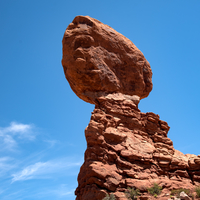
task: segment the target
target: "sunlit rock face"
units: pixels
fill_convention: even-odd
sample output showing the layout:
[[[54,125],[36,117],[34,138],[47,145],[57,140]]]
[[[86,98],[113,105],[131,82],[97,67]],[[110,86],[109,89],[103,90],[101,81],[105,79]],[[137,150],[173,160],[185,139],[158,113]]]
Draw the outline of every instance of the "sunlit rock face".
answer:
[[[140,99],[147,97],[152,89],[152,72],[149,64],[140,50],[128,39],[107,25],[102,23],[97,20],[87,16],[77,16],[69,25],[66,30],[63,39],[63,56],[62,63],[66,77],[73,91],[82,99],[87,102],[95,104],[98,97],[113,93],[120,93],[133,96],[136,96]]]
[[[78,175],[78,186],[75,192],[76,196],[76,200],[102,200],[108,194],[113,193],[117,200],[127,200],[125,193],[128,187],[140,189],[141,195],[140,199],[155,199],[148,194],[148,189],[156,183],[163,188],[162,192],[156,199],[169,200],[169,195],[173,189],[186,188],[194,192],[195,188],[200,185],[200,156],[189,154],[184,154],[174,149],[173,143],[167,136],[169,129],[168,123],[160,119],[159,115],[150,112],[146,113],[142,113],[138,108],[138,104],[141,99],[147,97],[152,88],[152,74],[150,66],[142,54],[133,43],[110,27],[90,17],[77,16],[69,26],[65,32],[63,40],[63,57],[62,62],[66,78],[74,92],[82,99],[87,102],[95,104],[95,108],[93,112],[89,123],[85,130],[85,135],[87,143],[87,147],[83,164]]]

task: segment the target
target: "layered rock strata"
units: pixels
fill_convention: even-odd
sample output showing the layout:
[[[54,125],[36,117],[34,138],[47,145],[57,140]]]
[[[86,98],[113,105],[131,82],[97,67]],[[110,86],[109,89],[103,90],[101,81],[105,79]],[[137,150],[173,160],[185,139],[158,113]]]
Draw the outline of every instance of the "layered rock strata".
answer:
[[[169,129],[168,124],[164,121],[160,120],[159,116],[153,113],[142,113],[137,107],[134,102],[120,94],[118,95],[103,97],[99,98],[99,104],[95,106],[90,122],[85,132],[87,143],[87,149],[85,153],[85,161],[80,170],[78,178],[79,185],[76,190],[77,200],[101,200],[108,193],[114,193],[117,199],[122,200],[126,200],[124,193],[128,187],[138,188],[142,192],[146,192],[148,187],[152,187],[155,182],[163,187],[163,192],[167,193],[173,189],[186,188],[193,190],[195,186],[200,185],[200,156],[190,155],[185,155],[173,148],[173,143],[167,136]]]
[[[174,149],[173,143],[167,136],[169,129],[168,124],[160,119],[159,116],[153,113],[142,113],[138,108],[138,104],[141,99],[147,97],[152,89],[152,72],[149,64],[140,50],[128,39],[110,27],[90,17],[77,16],[69,26],[65,32],[63,40],[63,57],[62,62],[65,75],[73,91],[82,99],[87,102],[95,104],[95,108],[92,114],[90,123],[85,131],[87,146],[84,163],[81,168],[78,177],[78,187],[75,193],[77,197],[76,200],[101,200],[105,197],[107,193],[114,193],[117,200],[126,200],[124,193],[128,187],[137,188],[143,193],[147,192],[147,188],[152,186],[156,183],[163,187],[162,193],[166,194],[173,189],[185,188],[193,190],[196,186],[200,186],[200,156],[188,154],[184,154]],[[164,200],[163,195],[160,199]]]

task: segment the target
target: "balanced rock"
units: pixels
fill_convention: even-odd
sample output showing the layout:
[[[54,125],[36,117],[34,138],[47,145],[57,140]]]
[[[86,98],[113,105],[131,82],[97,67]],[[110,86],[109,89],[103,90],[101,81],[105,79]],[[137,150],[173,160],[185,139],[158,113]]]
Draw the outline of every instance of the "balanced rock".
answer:
[[[102,23],[97,20],[87,16],[77,16],[67,28],[63,38],[63,56],[62,63],[66,77],[73,91],[82,99],[87,102],[95,104],[98,97],[113,93],[120,93],[133,96],[133,94],[138,101],[141,99],[147,97],[152,88],[152,72],[149,64],[139,49],[128,39],[107,25]]]
[[[87,142],[87,148],[85,152],[85,158],[78,177],[78,186],[75,192],[76,196],[76,200],[102,200],[108,194],[113,193],[117,200],[127,200],[125,193],[128,187],[139,189],[142,194],[141,199],[146,199],[148,188],[153,186],[155,182],[163,188],[160,199],[170,199],[164,194],[169,194],[171,190],[176,189],[185,188],[194,191],[195,187],[200,185],[200,156],[188,154],[184,154],[174,149],[173,143],[167,136],[169,129],[167,122],[161,120],[159,116],[151,112],[147,113],[142,113],[138,108],[138,104],[140,99],[147,97],[152,88],[152,84],[151,80],[152,74],[150,66],[142,54],[132,42],[108,26],[96,20],[89,17],[77,16],[68,27],[64,35],[63,42],[63,56],[62,63],[66,77],[71,87],[78,97],[88,102],[95,104],[95,108],[92,114],[89,124],[85,130],[85,134]]]

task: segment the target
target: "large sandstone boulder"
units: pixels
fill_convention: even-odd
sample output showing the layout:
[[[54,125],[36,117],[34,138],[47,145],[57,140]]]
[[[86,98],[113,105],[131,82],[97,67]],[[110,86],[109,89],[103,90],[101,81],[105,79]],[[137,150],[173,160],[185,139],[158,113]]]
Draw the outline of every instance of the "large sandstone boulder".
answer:
[[[167,122],[161,120],[159,116],[153,113],[143,113],[138,109],[137,105],[140,99],[147,97],[152,88],[151,78],[152,74],[150,66],[142,54],[132,42],[108,26],[96,20],[89,17],[77,16],[68,27],[63,38],[63,56],[62,63],[66,77],[69,82],[72,89],[79,97],[87,102],[95,104],[95,108],[92,114],[90,122],[85,130],[85,134],[87,142],[87,148],[85,152],[85,159],[78,176],[78,186],[76,190],[77,200],[101,200],[105,197],[107,193],[114,193],[117,200],[125,200],[127,199],[124,193],[128,187],[139,189],[142,194],[141,199],[155,199],[147,194],[148,188],[156,183],[163,187],[162,192],[158,198],[164,200],[169,198],[170,191],[174,189],[185,188],[194,191],[195,187],[200,185],[200,156],[188,154],[184,154],[174,149],[173,143],[167,136],[169,129]]]
[[[152,89],[152,72],[149,64],[140,50],[128,39],[107,25],[104,24],[97,20],[87,16],[77,16],[67,28],[63,38],[63,56],[62,63],[66,77],[73,91],[82,99],[87,102],[95,104],[97,97],[112,93],[122,93],[128,95],[136,95],[138,100],[147,97]]]

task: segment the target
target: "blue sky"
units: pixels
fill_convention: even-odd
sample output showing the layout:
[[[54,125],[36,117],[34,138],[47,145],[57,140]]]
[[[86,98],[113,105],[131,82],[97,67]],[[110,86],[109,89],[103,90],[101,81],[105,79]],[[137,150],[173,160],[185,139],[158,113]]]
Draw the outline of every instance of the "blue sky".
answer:
[[[0,104],[0,200],[35,200],[39,199],[58,200],[75,200],[74,191],[77,186],[77,175],[82,164],[86,145],[84,130],[89,122],[94,105],[82,101],[71,90],[65,78],[61,64],[62,54],[62,38],[65,30],[76,15],[88,15],[109,25],[127,37],[141,50],[152,67],[153,75],[153,90],[148,97],[140,102],[139,107],[142,112],[153,112],[160,115],[161,119],[168,122],[171,128],[168,135],[174,143],[174,147],[184,153],[200,154],[199,141],[200,141],[199,120],[200,106],[199,108],[200,86],[199,80],[200,72],[199,56],[200,52],[200,0],[182,0],[173,1],[147,0],[137,1],[133,0],[121,1],[106,0],[98,1],[34,0],[10,0],[6,1],[0,0],[0,89],[1,93]]]

